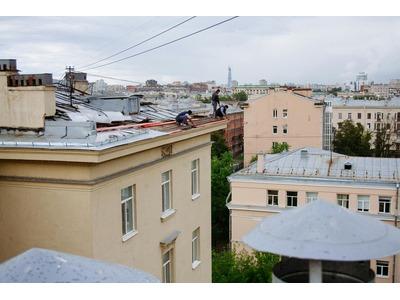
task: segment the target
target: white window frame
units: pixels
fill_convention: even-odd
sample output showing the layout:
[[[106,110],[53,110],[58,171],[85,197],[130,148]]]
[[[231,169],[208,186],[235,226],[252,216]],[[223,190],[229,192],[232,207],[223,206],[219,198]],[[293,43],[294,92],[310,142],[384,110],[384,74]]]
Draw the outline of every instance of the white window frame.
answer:
[[[272,134],[277,134],[278,132],[278,126],[274,125],[271,127],[273,127],[272,130]]]
[[[162,173],[161,176],[162,204],[162,211],[163,213],[173,209],[172,206],[172,186],[171,182],[172,174],[172,170],[168,170],[168,171]],[[163,180],[163,176],[164,174],[168,174],[168,179],[164,181]],[[166,186],[168,186],[168,193],[165,192]],[[166,201],[165,196],[166,195],[168,195],[168,199]]]
[[[370,199],[369,195],[357,195],[357,210],[363,212],[369,212],[370,202],[369,197]]]
[[[192,232],[192,269],[196,269],[201,262],[200,256],[201,258],[200,249],[200,227],[197,228],[197,229]]]
[[[318,198],[318,192],[306,192],[306,203],[310,203],[317,200]]]
[[[340,111],[338,114],[338,119],[341,120],[342,120],[342,114]]]
[[[172,283],[173,281],[173,248],[168,249],[170,250],[165,251],[162,255],[162,282],[165,283]]]
[[[286,191],[286,200],[287,207],[297,207],[298,205],[298,192],[296,191]],[[296,195],[289,195],[289,193],[296,193]],[[292,205],[294,204],[294,201],[296,205]]]
[[[121,212],[122,234],[122,240],[125,241],[132,237],[133,236],[137,233],[136,224],[136,210],[135,191],[135,187],[132,185],[121,189]],[[125,198],[123,198],[123,191],[127,189],[130,189],[132,195]],[[129,215],[128,217],[129,212],[128,207],[129,207],[129,203],[131,203],[131,213],[130,217],[132,221],[131,220],[132,225],[127,222]]]
[[[338,205],[342,206],[343,207],[348,209],[349,207],[349,194],[337,194],[337,201]]]
[[[288,116],[288,109],[283,109],[282,113],[282,117],[285,118],[289,117]]]
[[[199,159],[196,159],[191,162],[191,190],[192,200],[193,200],[197,199],[200,195],[200,183],[199,168],[200,162],[199,164]]]
[[[376,263],[376,276],[379,277],[384,278],[388,278],[389,276],[389,262],[387,261],[381,261],[377,260]],[[387,271],[387,275],[385,275],[384,276],[383,271],[386,267]]]
[[[279,191],[277,190],[267,190],[267,205],[272,206],[278,206],[279,204]],[[270,193],[270,192],[274,192],[274,193]],[[275,193],[276,191],[276,194],[273,194]]]
[[[379,196],[378,201],[378,206],[379,213],[386,214],[390,214],[391,208],[391,197],[387,196]],[[384,210],[385,211],[381,211],[381,203],[383,204]],[[389,211],[386,211],[387,210]]]
[[[273,118],[276,118],[274,119],[278,118],[278,110],[277,109],[273,109]]]
[[[347,118],[348,120],[352,120],[352,113],[348,113],[348,117]]]

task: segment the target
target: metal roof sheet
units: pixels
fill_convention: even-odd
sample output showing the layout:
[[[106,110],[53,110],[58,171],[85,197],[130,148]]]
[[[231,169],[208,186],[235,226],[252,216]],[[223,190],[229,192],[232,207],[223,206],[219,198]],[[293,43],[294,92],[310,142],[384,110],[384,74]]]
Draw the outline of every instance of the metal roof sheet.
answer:
[[[156,283],[160,281],[154,276],[143,271],[125,266],[92,259],[51,250],[37,248],[33,248],[1,264],[0,265],[0,282],[7,283],[96,283]]]
[[[338,205],[321,200],[317,200],[303,206],[285,211],[275,216],[264,218],[256,227],[243,237],[243,242],[258,251],[269,252],[281,255],[305,259],[340,261],[359,261],[385,257],[396,254],[400,252],[400,229],[370,217],[355,213]]]

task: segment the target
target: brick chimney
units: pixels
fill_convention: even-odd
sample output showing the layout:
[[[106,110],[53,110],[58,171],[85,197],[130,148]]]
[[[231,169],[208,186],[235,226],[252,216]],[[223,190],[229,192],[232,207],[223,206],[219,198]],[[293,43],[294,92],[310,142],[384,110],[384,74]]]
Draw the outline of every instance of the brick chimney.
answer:
[[[257,156],[257,173],[263,173],[264,171],[264,155],[263,153],[259,153]]]

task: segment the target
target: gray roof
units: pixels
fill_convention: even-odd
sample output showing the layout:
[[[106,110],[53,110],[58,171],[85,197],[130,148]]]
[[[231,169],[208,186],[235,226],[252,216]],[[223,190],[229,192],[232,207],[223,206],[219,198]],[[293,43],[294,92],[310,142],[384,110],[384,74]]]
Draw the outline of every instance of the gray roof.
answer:
[[[328,97],[324,100],[331,102],[333,108],[338,107],[343,108],[347,107],[356,108],[354,107],[361,108],[399,108],[400,110],[400,98],[398,97],[392,98],[388,100],[362,100],[346,99],[338,97]]]
[[[270,155],[268,154],[264,155],[264,171],[261,175],[256,172],[256,162],[230,176],[230,178],[245,176],[257,175],[259,179],[268,176],[281,176],[297,178],[302,177],[300,178],[346,179],[354,181],[367,181],[396,182],[400,181],[400,159],[394,158],[364,157],[348,156],[336,153],[332,153],[332,163],[330,163],[330,151],[323,150],[315,148],[307,147],[279,154]],[[343,169],[346,163],[351,164],[351,170]]]
[[[380,258],[400,253],[400,230],[368,216],[361,215],[344,208],[336,204],[332,204],[321,200],[317,200],[298,208],[283,212],[275,216],[265,218],[251,231],[242,238],[243,242],[255,250],[304,259],[340,261],[359,261]]]
[[[120,265],[55,251],[37,248],[33,248],[1,264],[0,265],[0,282],[7,283],[78,283],[103,283],[107,282],[111,283],[156,283],[160,281],[154,276],[139,270]]]

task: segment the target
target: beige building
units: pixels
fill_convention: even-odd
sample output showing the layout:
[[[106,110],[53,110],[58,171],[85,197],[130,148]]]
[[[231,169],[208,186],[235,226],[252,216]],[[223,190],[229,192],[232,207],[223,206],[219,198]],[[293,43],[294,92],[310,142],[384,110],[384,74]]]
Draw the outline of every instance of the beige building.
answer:
[[[154,275],[164,282],[211,282],[211,238],[210,133],[226,128],[226,121],[203,121],[195,129],[183,130],[170,122],[156,126],[149,123],[97,128],[95,122],[88,120],[80,122],[85,116],[79,113],[79,109],[85,110],[86,115],[106,114],[98,109],[89,114],[87,103],[84,108],[77,104],[68,112],[66,104],[57,102],[58,113],[49,120],[38,114],[32,119],[32,124],[44,124],[39,132],[14,127],[14,123],[4,123],[7,128],[0,131],[0,263],[32,247],[45,248],[122,264],[141,269]],[[8,89],[3,80],[0,86],[0,95],[4,95],[4,89]],[[16,105],[16,114],[26,113],[20,112]]]
[[[364,126],[364,128],[372,132],[374,132],[384,127],[392,131],[391,141],[394,145],[392,150],[400,150],[400,98],[393,98],[389,100],[347,100],[340,98],[327,98],[325,102],[329,102],[332,107],[332,126],[338,130],[342,121],[351,120],[355,123],[359,123]]]
[[[229,177],[231,188],[231,200],[227,205],[230,212],[230,237],[231,243],[240,249],[245,246],[241,243],[241,238],[258,224],[262,218],[272,216],[285,210],[292,209],[319,198],[332,202],[357,212],[399,227],[398,220],[398,202],[400,183],[400,160],[390,158],[350,157],[339,154],[333,153],[331,162],[329,151],[312,148],[303,148],[279,154],[259,155],[256,162]],[[376,282],[400,282],[400,254],[395,257],[384,257],[380,259],[371,261],[371,268],[376,272]]]
[[[291,149],[305,146],[309,146],[322,148],[323,124],[323,102],[310,97],[310,89],[303,89],[305,90],[270,91],[268,95],[247,101],[244,107],[244,162],[246,166],[254,156],[261,152],[270,152],[274,143],[287,142]]]

